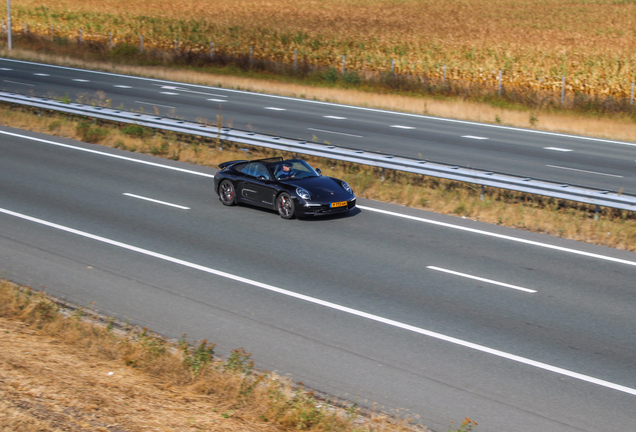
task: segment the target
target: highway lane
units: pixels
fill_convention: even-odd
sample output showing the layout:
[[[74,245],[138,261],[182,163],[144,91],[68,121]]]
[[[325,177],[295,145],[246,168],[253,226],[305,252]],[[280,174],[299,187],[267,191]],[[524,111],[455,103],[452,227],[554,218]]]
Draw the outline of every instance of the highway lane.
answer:
[[[388,408],[405,408],[438,432],[467,416],[479,422],[481,431],[613,431],[632,421],[636,383],[633,375],[636,254],[572,242],[361,199],[362,210],[347,217],[285,222],[274,213],[245,207],[225,208],[210,191],[214,170],[35,134],[44,142],[17,137],[26,133],[4,128],[0,148],[0,273],[6,277],[114,316],[177,338],[185,332],[192,338],[216,341],[221,355],[241,346],[253,353],[258,366],[290,374],[315,389],[355,400],[377,402]]]
[[[319,141],[347,147],[391,153],[403,156],[584,186],[636,194],[636,180],[634,172],[636,161],[636,144],[469,122],[290,98],[220,88],[193,85],[0,59],[0,89],[43,96],[63,97],[67,95],[72,100],[99,101],[98,93],[103,95],[102,101],[109,100],[112,106],[195,120],[206,119],[215,123],[218,115],[234,127],[293,138]]]

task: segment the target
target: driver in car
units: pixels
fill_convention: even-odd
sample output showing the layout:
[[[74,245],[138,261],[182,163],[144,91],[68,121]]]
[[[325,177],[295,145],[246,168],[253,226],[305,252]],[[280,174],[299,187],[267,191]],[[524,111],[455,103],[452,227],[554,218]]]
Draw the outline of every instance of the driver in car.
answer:
[[[282,170],[280,171],[278,175],[278,179],[286,179],[291,178],[296,176],[297,172],[292,168],[292,164],[287,162],[283,164]]]

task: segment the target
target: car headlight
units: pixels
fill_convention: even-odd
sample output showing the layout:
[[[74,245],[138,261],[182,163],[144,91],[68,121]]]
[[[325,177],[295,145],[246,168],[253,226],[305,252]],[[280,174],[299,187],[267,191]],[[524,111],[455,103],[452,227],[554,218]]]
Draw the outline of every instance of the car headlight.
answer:
[[[341,184],[342,186],[347,192],[352,193],[353,193],[351,188],[346,182],[342,181]]]
[[[300,197],[305,200],[310,200],[311,198],[311,196],[309,192],[303,188],[299,187],[296,190],[296,194]]]

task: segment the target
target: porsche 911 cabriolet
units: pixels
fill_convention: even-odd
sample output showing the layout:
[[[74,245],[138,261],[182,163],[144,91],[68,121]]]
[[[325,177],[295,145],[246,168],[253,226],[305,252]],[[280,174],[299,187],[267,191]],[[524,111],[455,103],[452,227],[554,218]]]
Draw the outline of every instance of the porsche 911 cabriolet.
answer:
[[[345,212],[355,208],[357,198],[349,185],[341,180],[322,175],[319,169],[314,169],[306,161],[299,159],[284,160],[280,157],[256,160],[238,160],[225,162],[219,165],[220,170],[215,176],[214,184],[215,191],[224,205],[231,206],[240,203],[263,207],[278,211],[281,217],[287,219]]]

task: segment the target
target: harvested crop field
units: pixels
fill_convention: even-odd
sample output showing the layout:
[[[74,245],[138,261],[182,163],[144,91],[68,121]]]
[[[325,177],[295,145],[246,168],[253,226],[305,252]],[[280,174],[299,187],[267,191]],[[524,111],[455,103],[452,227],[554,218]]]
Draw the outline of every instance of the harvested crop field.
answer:
[[[154,0],[147,2],[130,2],[122,0],[62,0],[44,5],[38,0],[25,0],[13,5],[13,31],[22,31],[25,24],[33,32],[60,35],[76,40],[80,28],[86,40],[107,38],[111,32],[115,42],[139,43],[140,36],[144,36],[144,46],[172,49],[177,39],[180,48],[195,51],[208,51],[210,41],[219,50],[232,54],[247,54],[252,46],[255,57],[292,63],[295,50],[302,61],[339,68],[342,55],[346,55],[347,68],[358,71],[388,72],[394,59],[396,72],[422,76],[441,76],[445,65],[447,78],[477,83],[495,83],[501,69],[504,85],[537,90],[557,90],[560,86],[562,77],[566,75],[568,89],[591,95],[629,96],[632,82],[636,80],[636,1],[597,0],[593,2],[580,0],[367,0],[312,0],[301,2],[294,0],[238,0],[230,2],[215,0]]]

